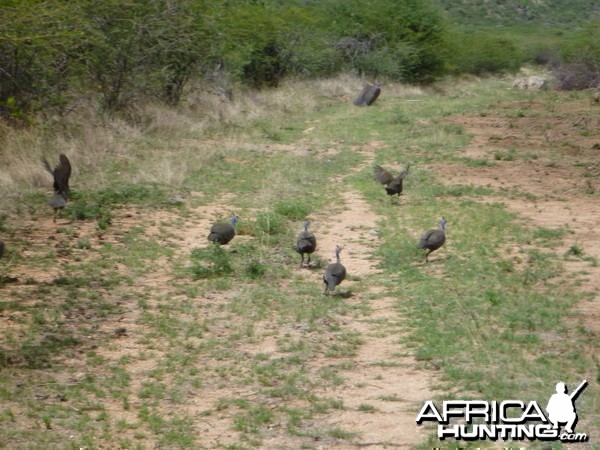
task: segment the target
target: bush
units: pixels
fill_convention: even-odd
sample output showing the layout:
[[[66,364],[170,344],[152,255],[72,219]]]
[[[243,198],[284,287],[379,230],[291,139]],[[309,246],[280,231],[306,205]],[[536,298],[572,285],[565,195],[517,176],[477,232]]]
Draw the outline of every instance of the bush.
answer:
[[[390,79],[401,81],[413,81],[415,71],[417,70],[421,60],[418,49],[413,45],[409,43],[399,43],[393,47],[385,47],[367,53],[358,58],[355,63],[355,67],[359,70],[359,73],[375,77],[386,77]]]
[[[524,62],[525,56],[521,50],[509,39],[502,37],[494,36],[484,33],[464,33],[460,32],[449,37],[450,44],[446,58],[449,70],[456,73],[470,73],[475,75],[492,74],[513,73],[518,71]]]
[[[247,84],[255,88],[260,88],[264,86],[271,87],[277,87],[280,81],[284,76],[286,69],[282,54],[281,46],[275,41],[270,41],[263,47],[252,52],[251,61],[243,67],[243,81]]]
[[[591,26],[580,34],[573,42],[562,50],[560,57],[560,63],[553,69],[559,85],[559,89],[570,90],[596,88],[600,88],[600,26]]]

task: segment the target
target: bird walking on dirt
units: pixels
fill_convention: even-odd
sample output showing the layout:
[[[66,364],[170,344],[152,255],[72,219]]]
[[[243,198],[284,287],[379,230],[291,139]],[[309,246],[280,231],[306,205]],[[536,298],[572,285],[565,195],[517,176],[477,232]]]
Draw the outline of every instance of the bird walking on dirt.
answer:
[[[345,279],[346,275],[346,268],[341,264],[340,259],[340,254],[341,250],[342,250],[340,246],[336,246],[336,250],[335,252],[336,258],[336,262],[328,265],[323,276],[323,281],[325,284],[325,290],[324,294],[328,295],[329,292],[333,293],[336,287]]]
[[[67,204],[70,191],[69,184],[69,180],[72,168],[69,160],[65,154],[59,154],[59,163],[53,170],[46,158],[42,157],[41,161],[44,167],[53,177],[54,180],[53,187],[56,194],[46,203],[53,208],[55,213],[54,215],[53,222],[56,222],[58,211],[64,208]]]
[[[304,254],[308,255],[307,267],[310,266],[310,262],[311,254],[316,250],[317,244],[315,235],[307,230],[310,223],[307,219],[303,222],[304,230],[298,236],[296,244],[296,250],[301,256],[301,262],[300,266],[303,267],[304,263]]]
[[[231,218],[231,223],[218,223],[213,225],[208,236],[208,240],[212,242],[217,244],[224,245],[230,242],[234,237],[236,233],[236,227],[238,216],[234,214]]]
[[[443,216],[440,225],[440,229],[432,229],[426,232],[422,237],[418,245],[418,248],[427,249],[428,251],[425,256],[425,261],[428,262],[428,255],[432,252],[438,249],[445,243],[446,239],[446,227],[447,221]]]
[[[386,186],[385,189],[388,196],[398,195],[398,199],[403,191],[403,179],[408,175],[410,167],[409,163],[404,171],[397,176],[395,176],[390,172],[379,165],[374,165],[374,172],[376,180],[383,185]]]

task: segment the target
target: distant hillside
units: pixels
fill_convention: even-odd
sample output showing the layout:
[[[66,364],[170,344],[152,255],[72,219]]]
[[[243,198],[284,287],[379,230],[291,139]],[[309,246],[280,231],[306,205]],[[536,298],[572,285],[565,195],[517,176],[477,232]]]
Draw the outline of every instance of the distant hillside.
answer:
[[[520,26],[529,24],[543,26],[567,25],[572,26],[587,23],[591,21],[600,21],[600,1],[588,0],[433,0],[445,10],[451,22],[464,25],[468,24],[477,25],[515,25]]]

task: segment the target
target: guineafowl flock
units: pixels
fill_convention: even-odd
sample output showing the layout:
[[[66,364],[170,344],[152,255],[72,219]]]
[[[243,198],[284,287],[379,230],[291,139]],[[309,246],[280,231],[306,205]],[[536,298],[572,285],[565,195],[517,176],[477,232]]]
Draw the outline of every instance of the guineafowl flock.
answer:
[[[70,161],[65,154],[60,154],[58,164],[53,168],[46,158],[41,159],[43,167],[53,178],[54,196],[46,202],[54,209],[54,215],[53,222],[56,222],[58,214],[68,203],[70,191],[69,182],[72,169]],[[379,165],[374,165],[375,180],[385,186],[386,194],[392,198],[395,194],[399,198],[403,191],[403,180],[409,174],[410,164],[398,175],[393,174]],[[300,267],[311,268],[311,255],[317,250],[317,241],[315,235],[307,229],[311,223],[306,219],[303,224],[303,230],[298,234],[294,250],[301,255]],[[346,269],[340,259],[341,247],[336,245],[335,254],[336,262],[328,265],[323,275],[323,281],[325,285],[325,295],[333,293],[335,289],[346,277]],[[441,247],[446,242],[446,219],[442,218],[439,229],[431,229],[424,234],[416,247],[426,250],[425,261],[426,263],[430,254]],[[216,245],[225,245],[232,241],[236,234],[236,225],[239,218],[238,214],[233,214],[229,223],[215,223],[211,228],[207,239]],[[354,103],[359,106],[369,106],[373,104],[381,93],[381,84],[372,85],[367,83]],[[4,253],[5,247],[4,242],[0,241],[0,259]],[[307,260],[305,265],[305,255],[307,255]]]

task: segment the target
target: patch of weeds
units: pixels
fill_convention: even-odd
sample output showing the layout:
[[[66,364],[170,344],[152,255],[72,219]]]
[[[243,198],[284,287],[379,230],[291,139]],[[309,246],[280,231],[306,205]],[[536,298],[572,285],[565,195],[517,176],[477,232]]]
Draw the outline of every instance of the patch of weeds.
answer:
[[[441,190],[441,195],[456,197],[467,196],[474,196],[489,195],[493,194],[493,190],[489,188],[482,187],[470,185],[449,185],[451,186],[446,186]]]
[[[319,374],[322,379],[329,382],[332,386],[341,386],[344,382],[344,378],[340,376],[335,368],[330,367],[326,367],[321,370]]]
[[[190,269],[193,277],[195,280],[221,276],[230,274],[233,270],[231,265],[230,256],[221,246],[215,244],[205,248],[197,248],[192,250],[191,255],[192,265]]]
[[[357,434],[341,429],[343,428],[335,427],[337,428],[330,429],[326,431],[326,434],[331,437],[337,439],[346,440],[350,440]]]
[[[273,208],[274,212],[291,220],[303,220],[313,211],[313,207],[307,202],[301,199],[286,199],[288,200],[283,200],[276,203]]]
[[[506,151],[496,151],[494,154],[494,159],[498,161],[512,161],[516,160],[517,156],[517,151],[514,149],[510,149]]]
[[[89,240],[84,238],[77,240],[77,248],[84,250],[88,250],[91,249],[91,244]]]
[[[13,360],[24,360],[26,364],[29,368],[39,369],[48,367],[50,363],[50,357],[54,354],[59,353],[62,349],[79,345],[80,341],[71,335],[63,334],[49,334],[41,336],[34,340],[25,342],[19,351],[14,354]]]
[[[465,130],[463,126],[456,124],[445,124],[443,127],[443,131],[448,134],[463,135],[465,134]]]
[[[260,431],[260,427],[269,423],[272,421],[274,415],[272,410],[267,405],[255,405],[248,408],[243,413],[237,414],[234,418],[234,428],[235,430],[247,433],[252,433],[256,434]]]
[[[256,230],[258,234],[273,235],[283,233],[285,230],[285,216],[284,216],[275,212],[268,211],[257,214],[256,219]]]
[[[377,408],[374,406],[369,404],[361,403],[358,407],[358,411],[370,413],[373,413],[377,411]]]
[[[562,271],[560,264],[554,257],[552,254],[544,253],[535,250],[529,251],[528,265],[522,275],[522,282],[526,285],[531,285],[542,281],[546,281],[559,275]]]
[[[585,261],[589,262],[592,267],[598,267],[599,263],[598,262],[598,258],[590,256],[588,257],[583,258]]]
[[[65,209],[67,217],[78,220],[88,220],[93,219],[97,221],[97,225],[100,230],[106,230],[111,222],[112,216],[111,210],[109,208],[89,199],[83,199],[73,203],[69,203]]]
[[[379,400],[393,402],[397,402],[402,401],[402,398],[400,397],[396,394],[391,394],[393,395],[386,395],[378,397]]]
[[[496,167],[498,164],[492,161],[485,159],[462,158],[458,158],[458,160],[468,167]]]
[[[387,123],[391,125],[408,125],[412,123],[413,121],[412,117],[400,112],[394,112],[388,120],[387,118]]]
[[[248,263],[245,269],[246,275],[252,279],[256,279],[263,278],[266,273],[268,269],[268,265],[261,260],[257,258],[252,258]]]
[[[566,233],[566,230],[561,228],[552,229],[548,228],[541,227],[534,230],[533,235],[534,238],[544,241],[555,241],[564,237]]]
[[[500,270],[506,273],[510,273],[514,272],[514,264],[513,260],[509,259],[504,259],[498,262],[498,266]]]
[[[580,257],[583,255],[584,251],[581,247],[574,245],[570,247],[565,254],[567,256],[573,256]]]

